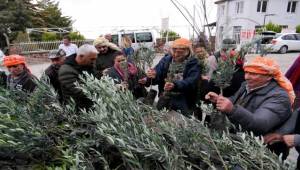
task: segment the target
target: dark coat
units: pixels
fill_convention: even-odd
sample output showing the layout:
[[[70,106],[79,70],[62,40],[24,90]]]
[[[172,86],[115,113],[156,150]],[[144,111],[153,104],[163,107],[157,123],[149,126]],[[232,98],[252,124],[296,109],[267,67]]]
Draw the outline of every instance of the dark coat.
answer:
[[[145,77],[146,75],[139,70],[138,69],[138,73],[135,75],[129,75],[128,82],[128,89],[132,92],[133,96],[137,99],[141,97],[145,97],[147,94],[147,92],[144,86],[140,85],[138,82],[139,79]],[[112,78],[114,79],[116,84],[120,84],[123,80],[124,81],[122,77],[114,67],[111,67],[106,74]]]
[[[201,73],[201,69],[197,59],[191,56],[186,60],[188,60],[184,68],[183,75],[183,79],[181,80],[177,80],[173,82],[175,86],[173,90],[171,91],[175,92],[179,92],[180,94],[175,97],[171,98],[171,109],[176,110],[180,110],[184,112],[194,108],[197,96],[197,86]],[[159,87],[159,95],[161,95],[164,91],[165,80],[167,76],[169,69],[170,64],[172,61],[172,57],[168,55],[164,57],[160,60],[160,61],[156,66],[155,68],[156,72],[156,78],[151,82],[155,85],[156,83]]]
[[[114,59],[116,55],[116,53],[118,53],[120,52],[115,50],[109,49],[107,53],[105,54],[98,54],[96,61],[96,74],[99,79],[103,74],[103,71],[108,68],[113,67],[114,63]]]
[[[18,79],[14,80],[13,80],[11,75],[9,75],[8,74],[6,84],[7,82],[7,87],[12,90],[19,90],[30,93],[33,92],[36,87],[35,79],[36,80],[38,79],[34,76],[28,71],[24,71],[19,77]]]
[[[6,82],[7,80],[7,76],[5,72],[6,71],[0,71],[0,86],[2,87],[6,87],[7,86]]]
[[[45,75],[48,76],[49,80],[50,80],[50,84],[51,84],[58,94],[61,99],[62,93],[60,82],[58,78],[59,68],[60,70],[61,65],[55,65],[53,64],[49,66],[45,71]]]
[[[244,70],[240,67],[237,67],[237,69],[235,73],[234,73],[229,87],[225,88],[223,91],[223,95],[224,97],[228,97],[232,96],[238,91],[241,86],[244,81],[245,83],[245,74]],[[215,83],[213,81],[209,81],[208,85],[208,89],[207,92],[211,92],[209,91],[215,92],[219,94],[220,92],[220,88],[215,86]]]
[[[229,120],[236,125],[240,125],[245,130],[249,131],[253,131],[255,135],[264,135],[274,131],[278,128],[290,117],[291,113],[291,105],[289,97],[287,93],[284,89],[279,86],[275,80],[273,80],[266,86],[248,93],[246,89],[246,83],[243,83],[241,87],[237,93],[233,96],[230,99],[234,105],[234,109],[228,115]]]
[[[70,99],[73,98],[76,104],[77,108],[86,108],[86,109],[90,108],[93,104],[93,103],[82,91],[82,90],[76,87],[75,82],[77,82],[82,83],[79,77],[81,75],[85,72],[90,73],[88,74],[93,74],[93,67],[87,67],[78,65],[75,59],[76,57],[76,53],[75,55],[69,56],[66,60],[64,64],[60,67],[58,76],[61,86],[61,88],[63,96],[63,101],[68,103]]]

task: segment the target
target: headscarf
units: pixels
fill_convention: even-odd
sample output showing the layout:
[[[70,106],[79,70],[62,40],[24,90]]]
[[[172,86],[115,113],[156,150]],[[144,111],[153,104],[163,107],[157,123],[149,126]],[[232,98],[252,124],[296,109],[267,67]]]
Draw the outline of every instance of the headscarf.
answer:
[[[269,75],[273,77],[273,79],[275,79],[279,85],[281,87],[288,93],[290,100],[291,104],[293,105],[295,97],[295,95],[292,84],[291,83],[282,73],[278,64],[276,61],[270,58],[258,56],[248,63],[245,63],[244,67],[244,71],[247,72],[255,73],[265,75]]]
[[[136,66],[133,64],[132,63],[125,61],[126,62],[127,62],[127,70],[129,74],[129,75],[133,76],[137,74],[138,70]],[[116,63],[115,62],[114,67],[118,73],[119,73],[123,80],[125,80],[125,76],[124,69],[122,69],[120,63]]]
[[[101,46],[105,46],[109,47],[109,48],[117,51],[121,51],[121,49],[114,44],[110,42],[105,38],[103,37],[99,37],[95,39],[93,43],[94,46],[100,45]]]

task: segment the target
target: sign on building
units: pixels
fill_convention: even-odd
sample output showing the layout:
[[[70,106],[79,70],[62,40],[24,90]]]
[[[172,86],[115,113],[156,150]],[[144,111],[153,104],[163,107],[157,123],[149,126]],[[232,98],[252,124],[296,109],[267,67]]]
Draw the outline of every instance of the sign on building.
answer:
[[[255,29],[242,29],[241,32],[241,36],[240,34],[241,40],[242,41],[248,41],[254,38],[255,34]]]
[[[169,18],[168,17],[166,18],[162,18],[161,29],[162,31],[166,31],[169,30]]]

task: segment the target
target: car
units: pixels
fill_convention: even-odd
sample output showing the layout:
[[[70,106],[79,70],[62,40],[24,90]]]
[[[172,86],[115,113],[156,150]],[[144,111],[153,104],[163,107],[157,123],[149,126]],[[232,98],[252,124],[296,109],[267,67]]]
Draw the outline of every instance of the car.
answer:
[[[271,43],[267,44],[267,47],[271,49],[272,52],[278,52],[282,54],[283,54],[289,51],[300,51],[300,34],[296,33],[277,33],[274,39],[272,39]]]
[[[265,45],[266,44],[270,44],[273,39],[275,38],[276,34],[276,32],[270,31],[265,31],[261,33],[261,37],[262,41],[261,39],[261,44]]]
[[[151,30],[145,29],[147,30],[123,30],[119,31],[116,33],[111,34],[112,36],[112,42],[119,46],[121,46],[121,40],[122,36],[128,36],[130,39],[131,37],[132,45],[132,46],[135,50],[139,48],[142,43],[145,47],[149,48],[153,48],[155,46],[156,42],[155,32]]]

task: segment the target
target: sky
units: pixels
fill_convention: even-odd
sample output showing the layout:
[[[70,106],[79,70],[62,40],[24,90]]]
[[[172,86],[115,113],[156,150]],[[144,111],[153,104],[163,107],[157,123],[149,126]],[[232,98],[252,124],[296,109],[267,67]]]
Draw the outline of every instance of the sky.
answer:
[[[189,38],[192,34],[192,29],[189,24],[172,3],[171,0],[57,0],[62,11],[63,15],[71,16],[74,21],[73,25],[74,29],[79,31],[87,38],[94,38],[100,35],[123,29],[131,29],[152,28],[154,25],[158,32],[161,25],[161,19],[164,18],[169,17],[169,21],[170,29],[176,31],[183,37]],[[202,18],[200,7],[200,0],[176,0],[187,8],[193,16],[193,6],[195,5],[198,12],[196,12],[196,23],[200,25]],[[207,0],[208,5],[209,22],[216,22],[216,5],[214,4],[214,0]]]

